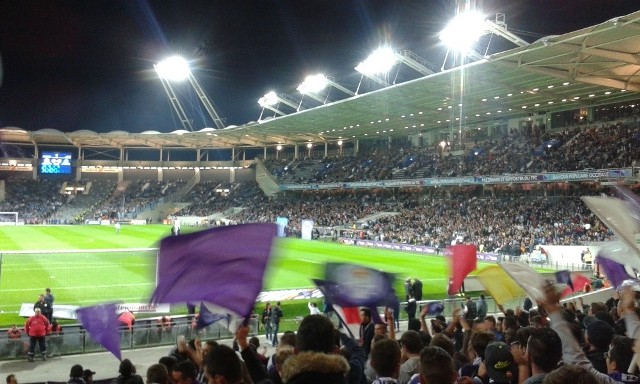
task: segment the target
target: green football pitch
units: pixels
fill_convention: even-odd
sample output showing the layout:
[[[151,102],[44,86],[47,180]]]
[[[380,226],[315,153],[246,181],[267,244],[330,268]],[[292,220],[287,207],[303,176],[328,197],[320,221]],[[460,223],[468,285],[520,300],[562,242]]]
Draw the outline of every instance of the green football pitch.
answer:
[[[170,225],[123,226],[119,234],[110,226],[83,226],[0,226],[0,256],[2,254],[0,276],[0,327],[24,320],[17,315],[21,303],[33,303],[46,287],[50,287],[55,295],[57,304],[88,305],[109,301],[134,302],[148,302],[155,284],[156,251],[130,250],[136,248],[157,248],[160,239],[170,234]],[[404,252],[365,248],[318,241],[308,241],[293,239],[278,239],[273,250],[273,255],[266,274],[263,291],[313,287],[312,278],[322,278],[325,262],[347,262],[363,265],[396,274],[396,291],[402,292],[402,280],[408,276],[419,278],[424,282],[424,293],[426,298],[444,298],[447,285],[448,266],[445,258]],[[121,249],[125,252],[96,252],[104,249]],[[10,251],[42,251],[15,254]],[[196,230],[188,227],[183,227],[183,233]],[[58,252],[65,250],[78,252]]]

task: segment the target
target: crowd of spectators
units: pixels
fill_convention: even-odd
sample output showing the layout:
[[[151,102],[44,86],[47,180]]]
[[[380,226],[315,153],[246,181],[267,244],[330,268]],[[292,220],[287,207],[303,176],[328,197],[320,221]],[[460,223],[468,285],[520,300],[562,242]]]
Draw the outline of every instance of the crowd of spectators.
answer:
[[[23,220],[28,224],[39,224],[43,223],[60,207],[64,204],[66,197],[59,193],[64,181],[50,180],[45,178],[40,181],[25,178],[13,177],[5,180],[5,201],[0,202],[0,211],[7,212],[18,212],[19,220]],[[14,220],[14,217],[0,216],[0,220]]]
[[[507,384],[612,384],[640,382],[634,352],[640,326],[639,309],[635,292],[630,287],[612,294],[608,300],[584,303],[582,299],[560,303],[560,294],[552,283],[542,286],[537,308],[527,297],[520,307],[506,309],[499,304],[499,313],[486,313],[469,296],[462,308],[456,308],[450,318],[432,312],[429,304],[418,309],[418,316],[409,319],[404,330],[397,328],[393,310],[388,306],[380,316],[374,316],[369,308],[359,308],[359,328],[351,332],[337,330],[328,313],[311,314],[301,319],[296,330],[274,335],[279,339],[276,351],[260,346],[260,337],[250,337],[250,327],[244,324],[237,327],[233,340],[201,342],[198,338],[188,340],[178,338],[177,345],[144,372],[137,372],[135,364],[129,359],[122,360],[112,382],[140,384],[144,382],[161,384],[180,383],[229,383],[296,384],[301,383],[372,384],[482,384],[486,383]],[[69,383],[90,383],[95,372],[76,364],[71,367]]]
[[[591,169],[601,169],[632,166],[640,151],[640,129],[637,122],[609,124],[602,124],[550,132],[543,129],[512,130],[502,138],[464,144],[456,151],[438,145],[419,147],[408,145],[386,145],[364,149],[353,155],[325,158],[321,160],[302,159],[298,160],[269,160],[264,163],[272,174],[284,182],[345,182],[383,180],[399,178],[447,177],[569,171]],[[299,173],[306,177],[295,177]]]
[[[497,252],[516,256],[530,252],[537,244],[574,245],[607,240],[613,235],[589,210],[579,197],[586,195],[596,195],[607,192],[606,188],[591,185],[566,189],[551,189],[534,192],[507,188],[486,193],[479,188],[450,190],[434,189],[426,196],[418,190],[401,192],[389,190],[363,191],[328,191],[306,192],[294,197],[272,199],[250,209],[244,210],[231,218],[236,222],[275,222],[277,217],[287,217],[290,221],[286,232],[290,236],[300,236],[302,219],[313,219],[315,227],[331,227],[332,235],[398,243],[429,246],[442,249],[453,242],[463,242],[475,244],[480,251]]]
[[[235,183],[212,181],[205,181],[197,184],[186,194],[182,200],[190,202],[189,206],[181,210],[174,215],[179,216],[208,216],[217,212],[223,212],[234,207],[258,207],[266,203],[267,198],[259,187],[256,181],[239,183]]]

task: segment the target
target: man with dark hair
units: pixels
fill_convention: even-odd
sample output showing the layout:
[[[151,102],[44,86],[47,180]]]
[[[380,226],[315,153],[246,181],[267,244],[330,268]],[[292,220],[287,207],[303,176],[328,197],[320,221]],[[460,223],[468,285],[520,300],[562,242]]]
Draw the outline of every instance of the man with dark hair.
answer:
[[[396,341],[388,339],[383,339],[373,344],[371,354],[371,364],[377,375],[377,377],[372,384],[396,384],[399,373],[400,365],[401,353],[399,345]]]
[[[470,321],[474,320],[477,316],[477,308],[476,303],[472,300],[470,296],[466,296],[464,318],[469,321]]]
[[[185,360],[177,363],[173,368],[171,372],[171,377],[173,382],[177,384],[190,384],[197,383],[196,376],[197,372],[197,368],[195,364],[189,360]]]
[[[217,345],[211,349],[211,351],[205,356],[205,374],[208,384],[236,384],[242,382],[242,367],[241,362],[235,351],[231,348],[225,345]]]
[[[272,329],[272,346],[278,346],[278,334],[280,321],[283,316],[283,312],[281,308],[281,304],[278,300],[275,307],[272,308],[271,313],[270,321]]]
[[[415,278],[413,279],[412,290],[413,296],[417,301],[421,301],[422,300],[423,292],[423,284],[420,279]]]
[[[435,346],[430,346],[422,349],[420,356],[420,380],[422,384],[452,384],[457,380],[457,376],[453,359],[446,351],[439,347]]]
[[[68,384],[85,384],[85,382],[83,378],[83,373],[84,371],[82,366],[78,364],[72,366],[70,372],[69,376],[70,378],[67,383]]]
[[[408,383],[413,375],[419,373],[420,357],[420,352],[423,346],[421,338],[419,333],[415,331],[410,330],[403,333],[399,341],[401,348],[401,361],[403,361],[400,367],[398,378],[398,384],[404,384]]]
[[[487,315],[488,308],[484,293],[483,295],[482,293],[476,303],[477,311],[477,317],[484,320]]]
[[[366,356],[370,356],[369,355],[371,348],[371,342],[373,338],[375,331],[375,327],[372,318],[371,310],[368,308],[360,308],[360,318],[361,322],[359,332],[360,341],[360,345],[364,348]]]
[[[331,321],[323,315],[309,315],[304,318],[300,324],[296,338],[296,355],[289,357],[283,365],[281,373],[283,381],[290,384],[318,382],[329,383],[344,383],[357,384],[362,383],[365,358],[364,350],[351,338],[336,331]],[[350,361],[340,355],[338,345],[341,341]]]
[[[527,344],[527,348],[525,354],[526,361],[530,363],[531,369],[531,376],[523,384],[541,384],[548,373],[557,368],[562,359],[562,343],[557,333],[553,330],[549,328],[531,328],[531,332]]]
[[[45,296],[41,294],[40,296],[39,294],[38,300],[34,305],[34,312],[36,309],[40,309],[42,314],[46,317],[49,322],[51,322],[53,311],[51,304],[46,301],[45,300]]]
[[[592,316],[587,316],[583,321],[586,328],[585,331],[585,352],[587,357],[592,363],[594,368],[603,373],[607,373],[607,365],[603,354],[608,351],[615,332],[615,330],[607,323]]]
[[[169,375],[166,366],[158,363],[159,364],[154,364],[150,366],[147,370],[146,377],[146,384],[169,384]]]

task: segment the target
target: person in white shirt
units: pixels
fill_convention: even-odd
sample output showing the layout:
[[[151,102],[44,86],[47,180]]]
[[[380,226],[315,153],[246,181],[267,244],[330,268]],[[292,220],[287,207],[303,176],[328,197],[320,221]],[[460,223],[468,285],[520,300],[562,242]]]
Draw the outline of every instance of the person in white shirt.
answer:
[[[310,313],[310,315],[318,315],[322,314],[318,307],[316,303],[310,302],[309,301],[308,306]]]

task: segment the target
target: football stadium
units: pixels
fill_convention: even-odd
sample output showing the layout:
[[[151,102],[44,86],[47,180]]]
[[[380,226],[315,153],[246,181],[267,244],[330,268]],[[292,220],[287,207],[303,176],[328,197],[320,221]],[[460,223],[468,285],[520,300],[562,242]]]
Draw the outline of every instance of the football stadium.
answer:
[[[259,98],[260,119],[241,125],[227,125],[188,64],[178,57],[153,65],[180,129],[171,132],[29,130],[12,126],[0,127],[0,372],[14,373],[21,382],[63,382],[70,367],[72,379],[89,367],[97,382],[123,382],[136,372],[150,382],[254,382],[314,382],[315,375],[346,383],[380,382],[457,382],[458,375],[485,382],[517,382],[522,378],[586,377],[600,383],[639,382],[638,369],[632,348],[638,327],[637,272],[640,267],[640,204],[637,161],[640,157],[639,11],[585,28],[528,42],[509,30],[502,19],[481,19],[482,36],[506,40],[511,48],[484,55],[472,49],[440,69],[409,50],[380,49],[357,65],[358,89],[339,84],[334,77],[317,74],[307,77],[294,95],[273,91]],[[291,374],[304,355],[277,346],[279,342],[325,358],[334,347],[348,351],[340,359],[351,371],[327,372],[318,367]],[[178,74],[200,102],[212,125],[198,130],[174,84]],[[245,365],[248,377],[241,380],[239,370],[219,368],[224,357],[229,367]],[[328,321],[343,331],[321,334]],[[239,355],[223,356],[233,341]],[[176,361],[156,367],[162,356]],[[532,350],[528,362],[523,358],[526,345]],[[340,340],[325,351],[320,344]]]

